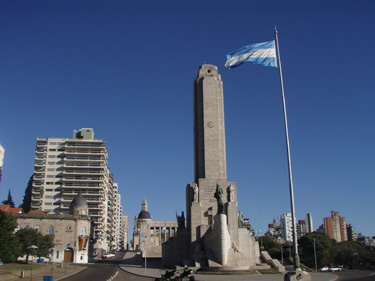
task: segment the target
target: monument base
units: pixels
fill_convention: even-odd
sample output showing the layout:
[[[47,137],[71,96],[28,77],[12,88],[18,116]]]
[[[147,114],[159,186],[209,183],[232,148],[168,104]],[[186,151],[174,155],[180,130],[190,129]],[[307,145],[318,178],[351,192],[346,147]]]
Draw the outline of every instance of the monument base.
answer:
[[[312,280],[310,275],[308,272],[304,271],[290,271],[292,272],[287,272],[284,276],[284,281],[310,281]]]

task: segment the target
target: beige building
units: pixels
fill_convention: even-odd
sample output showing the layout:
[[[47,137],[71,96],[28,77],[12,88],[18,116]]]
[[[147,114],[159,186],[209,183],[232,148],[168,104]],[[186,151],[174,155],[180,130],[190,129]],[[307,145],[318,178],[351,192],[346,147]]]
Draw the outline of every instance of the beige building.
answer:
[[[134,250],[141,250],[142,254],[142,257],[153,258],[162,258],[162,245],[166,242],[171,238],[175,236],[177,231],[178,225],[177,221],[153,221],[151,215],[148,210],[148,204],[146,200],[143,200],[142,204],[142,208],[138,216],[135,217],[133,235],[133,244],[132,246]]]
[[[90,240],[92,241],[91,232],[91,221],[88,212],[88,205],[84,197],[80,194],[73,199],[70,208],[70,214],[49,214],[41,212],[37,213],[20,214],[16,214],[17,218],[17,230],[24,228],[28,228],[37,229],[42,235],[53,235],[53,240],[54,246],[49,257],[50,261],[55,263],[70,262],[86,264],[91,258],[91,254],[89,259]]]
[[[120,241],[122,241],[121,248],[128,249],[128,244],[129,234],[128,236],[129,230],[129,221],[128,216],[122,216],[121,231],[120,237]]]

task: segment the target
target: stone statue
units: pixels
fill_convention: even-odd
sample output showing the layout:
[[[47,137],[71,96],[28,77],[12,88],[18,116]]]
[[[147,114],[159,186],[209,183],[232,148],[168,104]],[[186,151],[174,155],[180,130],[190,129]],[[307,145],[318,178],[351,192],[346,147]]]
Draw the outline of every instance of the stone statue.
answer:
[[[225,214],[224,211],[223,193],[223,191],[217,183],[216,189],[216,193],[215,191],[214,197],[216,198],[217,202],[218,209],[217,214]]]
[[[198,193],[199,189],[197,183],[193,183],[192,186],[193,192],[194,194],[193,201],[196,202],[198,201]]]
[[[238,227],[240,228],[244,228],[244,220],[242,212],[240,211],[238,215]]]
[[[229,189],[228,187],[229,199],[230,202],[234,202],[234,189],[233,184],[230,184]]]
[[[177,213],[176,211],[176,216],[178,224],[178,229],[185,229],[185,221],[184,212],[183,210],[181,216],[178,216]]]

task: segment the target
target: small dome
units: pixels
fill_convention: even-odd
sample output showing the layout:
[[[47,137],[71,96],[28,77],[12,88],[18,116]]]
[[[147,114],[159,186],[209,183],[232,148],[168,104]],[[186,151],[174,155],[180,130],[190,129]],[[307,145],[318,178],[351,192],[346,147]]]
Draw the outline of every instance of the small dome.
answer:
[[[151,219],[151,215],[148,211],[144,210],[143,210],[139,213],[138,218],[139,219]]]
[[[71,204],[71,206],[77,206],[88,207],[88,204],[86,200],[80,192],[73,200]]]

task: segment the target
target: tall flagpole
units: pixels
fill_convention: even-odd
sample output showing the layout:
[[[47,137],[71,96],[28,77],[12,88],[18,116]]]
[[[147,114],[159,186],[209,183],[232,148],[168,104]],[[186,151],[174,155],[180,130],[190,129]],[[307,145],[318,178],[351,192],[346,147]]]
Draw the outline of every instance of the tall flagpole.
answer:
[[[298,253],[297,235],[296,228],[295,216],[294,195],[293,187],[292,172],[291,162],[290,149],[289,138],[287,118],[285,98],[284,91],[283,79],[281,62],[279,46],[278,39],[278,32],[275,25],[275,33],[277,52],[279,68],[281,85],[282,96],[283,106],[284,119],[285,129],[286,142],[287,154],[288,166],[289,178],[290,200],[291,206],[292,226],[293,238],[294,260],[294,266],[295,270],[300,270],[300,261]]]

